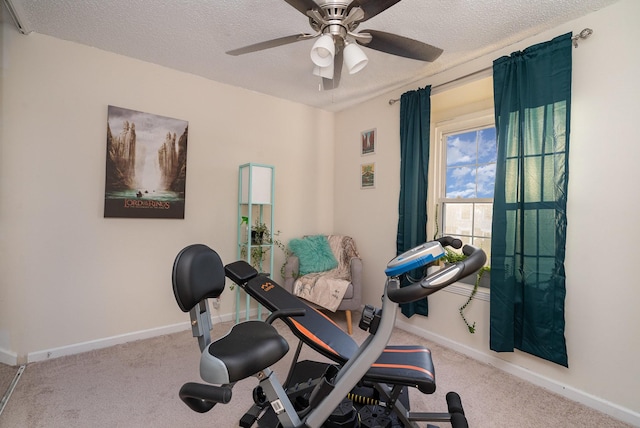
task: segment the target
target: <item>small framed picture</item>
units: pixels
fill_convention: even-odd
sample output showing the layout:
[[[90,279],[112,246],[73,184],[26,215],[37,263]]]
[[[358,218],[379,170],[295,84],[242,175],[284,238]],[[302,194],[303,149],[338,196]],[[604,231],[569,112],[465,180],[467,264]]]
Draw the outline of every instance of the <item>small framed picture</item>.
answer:
[[[375,163],[369,163],[365,164],[361,164],[361,189],[371,189],[375,187]]]
[[[361,132],[361,155],[365,155],[374,154],[377,142],[376,128]]]

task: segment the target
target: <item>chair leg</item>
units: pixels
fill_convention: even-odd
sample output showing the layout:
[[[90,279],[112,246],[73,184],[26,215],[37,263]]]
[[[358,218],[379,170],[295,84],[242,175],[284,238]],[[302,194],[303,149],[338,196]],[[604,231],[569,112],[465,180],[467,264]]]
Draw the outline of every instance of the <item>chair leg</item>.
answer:
[[[345,310],[346,317],[347,329],[349,335],[352,335],[353,330],[352,327],[352,320],[351,311],[349,310]]]

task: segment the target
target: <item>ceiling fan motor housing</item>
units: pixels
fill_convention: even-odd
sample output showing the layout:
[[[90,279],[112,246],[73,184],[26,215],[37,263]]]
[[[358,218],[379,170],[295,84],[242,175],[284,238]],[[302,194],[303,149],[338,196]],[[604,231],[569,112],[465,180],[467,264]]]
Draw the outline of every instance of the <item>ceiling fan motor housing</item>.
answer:
[[[346,38],[348,32],[353,31],[357,26],[359,22],[353,22],[346,26],[344,22],[347,16],[349,3],[342,1],[336,1],[326,0],[317,2],[323,12],[324,22],[318,22],[311,19],[311,24],[316,30],[325,34],[329,34],[339,37],[334,37],[338,43]]]
[[[339,20],[343,20],[346,16],[348,5],[349,4],[345,2],[327,1],[318,1],[319,5],[325,13],[327,20],[333,20],[335,19]]]

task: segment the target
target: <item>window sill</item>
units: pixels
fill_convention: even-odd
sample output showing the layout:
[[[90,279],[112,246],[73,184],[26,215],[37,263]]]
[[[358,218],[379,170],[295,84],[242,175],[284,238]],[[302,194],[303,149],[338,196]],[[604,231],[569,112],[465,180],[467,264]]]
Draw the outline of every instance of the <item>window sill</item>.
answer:
[[[483,273],[479,285],[479,290],[484,289],[487,291],[490,289],[490,280],[491,274],[490,270]],[[458,282],[470,285],[472,288],[475,284],[477,279],[477,273],[469,275],[462,279],[458,281]]]
[[[470,275],[468,281],[472,284],[465,283],[465,281],[460,281],[453,284],[443,290],[451,293],[461,295],[466,297],[470,296],[473,290],[475,282],[475,275]],[[490,300],[490,292],[489,288],[483,287],[479,287],[474,297],[476,299],[489,302]],[[486,272],[481,279],[481,283],[484,283],[485,279],[489,284],[490,273]]]

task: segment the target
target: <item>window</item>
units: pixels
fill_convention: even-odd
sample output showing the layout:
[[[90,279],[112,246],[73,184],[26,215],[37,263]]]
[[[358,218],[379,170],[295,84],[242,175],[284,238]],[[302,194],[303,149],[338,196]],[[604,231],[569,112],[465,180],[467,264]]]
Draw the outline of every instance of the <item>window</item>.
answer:
[[[484,112],[473,116],[449,121],[443,125],[436,126],[436,141],[439,142],[437,151],[440,162],[437,180],[438,184],[437,195],[439,235],[448,235],[460,238],[463,242],[481,247],[487,254],[489,264],[491,245],[492,211],[497,153],[496,134],[493,115]]]

